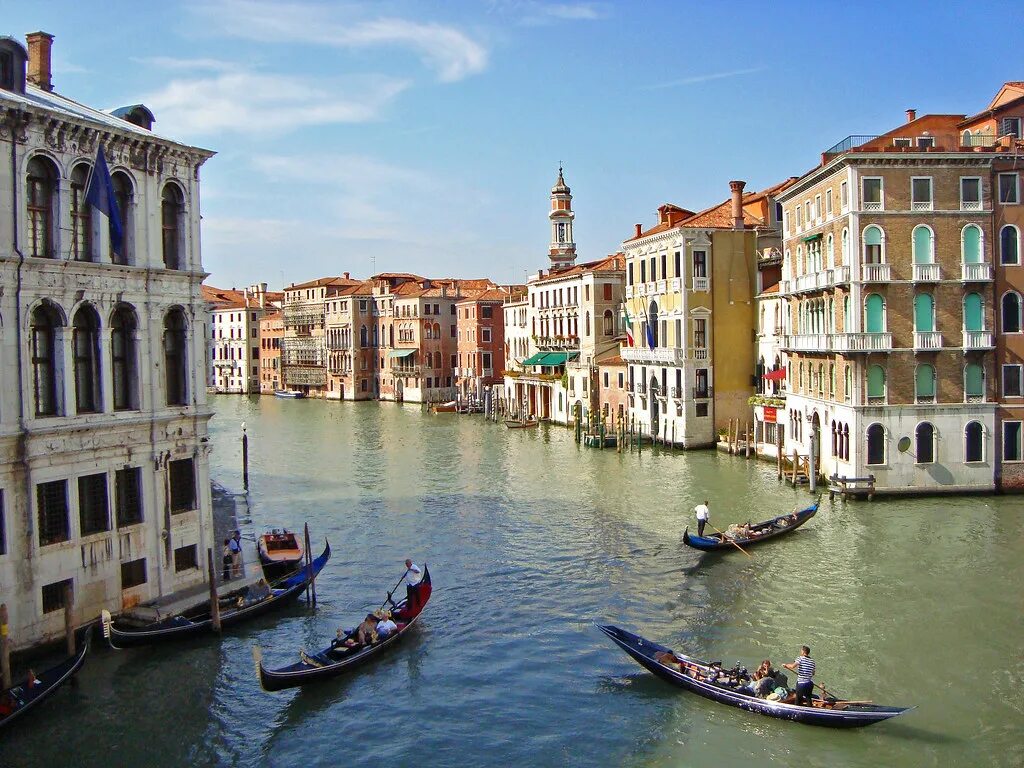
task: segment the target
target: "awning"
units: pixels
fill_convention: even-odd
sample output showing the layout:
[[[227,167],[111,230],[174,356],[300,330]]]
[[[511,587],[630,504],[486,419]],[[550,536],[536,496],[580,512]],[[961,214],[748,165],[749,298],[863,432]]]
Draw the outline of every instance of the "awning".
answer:
[[[822,238],[822,233],[818,233],[801,238],[803,242],[807,242],[816,240]]]
[[[547,355],[547,353],[540,352],[542,353],[537,353],[527,358],[522,361],[522,365],[527,366],[531,366],[541,364],[540,361],[544,359]]]
[[[417,351],[414,349],[392,349],[394,350],[389,350],[388,355],[389,358],[405,358],[413,355]]]
[[[578,353],[574,352],[557,352],[553,353],[547,353],[542,360],[537,364],[545,366],[555,366],[564,365],[569,360],[573,360],[578,357]]]
[[[769,372],[763,375],[763,378],[770,381],[781,381],[785,380],[786,376],[786,368],[781,368]]]

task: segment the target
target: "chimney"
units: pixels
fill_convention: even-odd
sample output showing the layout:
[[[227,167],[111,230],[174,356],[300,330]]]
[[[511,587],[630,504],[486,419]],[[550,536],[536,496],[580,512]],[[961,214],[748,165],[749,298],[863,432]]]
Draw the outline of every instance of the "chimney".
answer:
[[[916,109],[907,109],[906,114],[907,122],[913,122],[916,118]]]
[[[51,54],[53,35],[40,31],[28,34],[26,38],[28,45],[28,68],[26,77],[27,81],[46,91],[53,91],[51,64]]]
[[[745,181],[740,181],[734,180],[729,182],[731,193],[731,213],[733,221],[733,228],[739,230],[744,229],[742,203],[742,196],[745,185]]]
[[[637,223],[635,225],[635,238],[639,238],[640,237],[642,232],[642,228],[641,224]]]
[[[350,273],[348,272],[344,272],[343,275],[344,279],[348,280],[349,278],[350,280]]]

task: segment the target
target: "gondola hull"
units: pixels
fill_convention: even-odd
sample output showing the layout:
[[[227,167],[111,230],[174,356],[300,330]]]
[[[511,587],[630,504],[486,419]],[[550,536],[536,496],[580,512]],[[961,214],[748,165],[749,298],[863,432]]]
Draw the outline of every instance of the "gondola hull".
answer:
[[[902,714],[913,708],[892,707],[869,704],[847,704],[840,708],[802,706],[764,699],[691,677],[659,662],[655,657],[657,653],[672,653],[671,649],[611,625],[598,625],[599,629],[640,665],[665,681],[708,699],[724,704],[771,717],[812,725],[836,728],[864,727]],[[677,653],[676,656],[705,669],[707,663]]]
[[[342,651],[332,646],[310,656],[297,663],[276,669],[267,669],[262,662],[262,652],[254,647],[254,658],[261,687],[266,691],[273,692],[317,682],[339,676],[360,666],[398,644],[418,620],[432,593],[432,584],[429,571],[425,564],[423,578],[416,586],[416,605],[410,606],[407,598],[399,602],[395,607],[393,615],[401,624],[399,630],[378,643],[350,651]],[[401,623],[403,616],[408,620]]]
[[[773,530],[756,537],[734,539],[735,543],[744,549],[792,532],[800,527],[815,515],[819,506],[819,501],[810,506],[795,513],[797,519],[784,526],[779,525],[780,521],[787,520],[789,516],[781,516],[763,521],[752,526],[755,529],[772,526]],[[690,547],[704,551],[737,550],[730,539],[723,540],[719,535],[701,537],[689,534],[688,528],[684,530],[683,539],[684,543]]]
[[[0,703],[4,710],[11,706],[10,712],[0,710],[0,728],[7,726],[48,699],[79,671],[83,665],[90,646],[92,628],[90,624],[83,634],[78,652],[60,663],[43,672],[37,678],[39,684],[30,689],[24,684],[0,692]]]
[[[111,646],[120,649],[176,641],[190,637],[209,634],[213,631],[212,618],[206,607],[140,627],[133,627],[117,620],[108,621],[104,615],[104,631]],[[311,580],[309,571],[303,569],[282,582],[266,599],[232,610],[222,610],[220,618],[222,630],[282,607],[299,597]],[[324,552],[313,561],[311,570],[313,578],[321,571],[331,554],[330,546],[327,542]]]
[[[526,429],[538,427],[539,423],[538,421],[526,421],[526,422],[514,420],[505,420],[505,426],[510,429]]]

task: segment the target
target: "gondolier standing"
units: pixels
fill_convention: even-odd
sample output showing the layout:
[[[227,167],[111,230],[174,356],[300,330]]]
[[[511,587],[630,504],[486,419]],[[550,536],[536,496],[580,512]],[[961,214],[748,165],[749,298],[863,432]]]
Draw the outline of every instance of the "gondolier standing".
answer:
[[[783,664],[784,667],[797,673],[796,697],[796,705],[812,706],[813,676],[815,672],[815,663],[810,656],[810,648],[804,644],[801,648],[801,655],[792,663]]]
[[[697,505],[694,509],[698,523],[698,536],[703,537],[704,530],[709,518],[710,513],[707,499],[701,504]]]

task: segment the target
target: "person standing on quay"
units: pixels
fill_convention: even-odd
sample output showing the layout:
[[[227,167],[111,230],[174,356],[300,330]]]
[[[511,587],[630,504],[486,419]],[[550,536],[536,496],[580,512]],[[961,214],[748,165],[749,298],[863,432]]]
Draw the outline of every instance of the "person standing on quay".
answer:
[[[222,581],[227,582],[231,577],[231,572],[234,562],[234,554],[232,548],[232,539],[225,537],[222,553]]]
[[[815,663],[810,656],[810,648],[804,644],[801,648],[801,655],[792,663],[783,664],[784,667],[797,673],[796,697],[796,705],[812,706],[813,678],[815,671]]]
[[[231,550],[232,560],[232,579],[242,575],[242,563],[241,538],[240,531],[236,529],[231,540],[229,545]]]
[[[705,527],[709,520],[710,511],[708,505],[708,501],[704,500],[702,504],[697,505],[694,509],[698,525],[698,536],[703,537]]]

